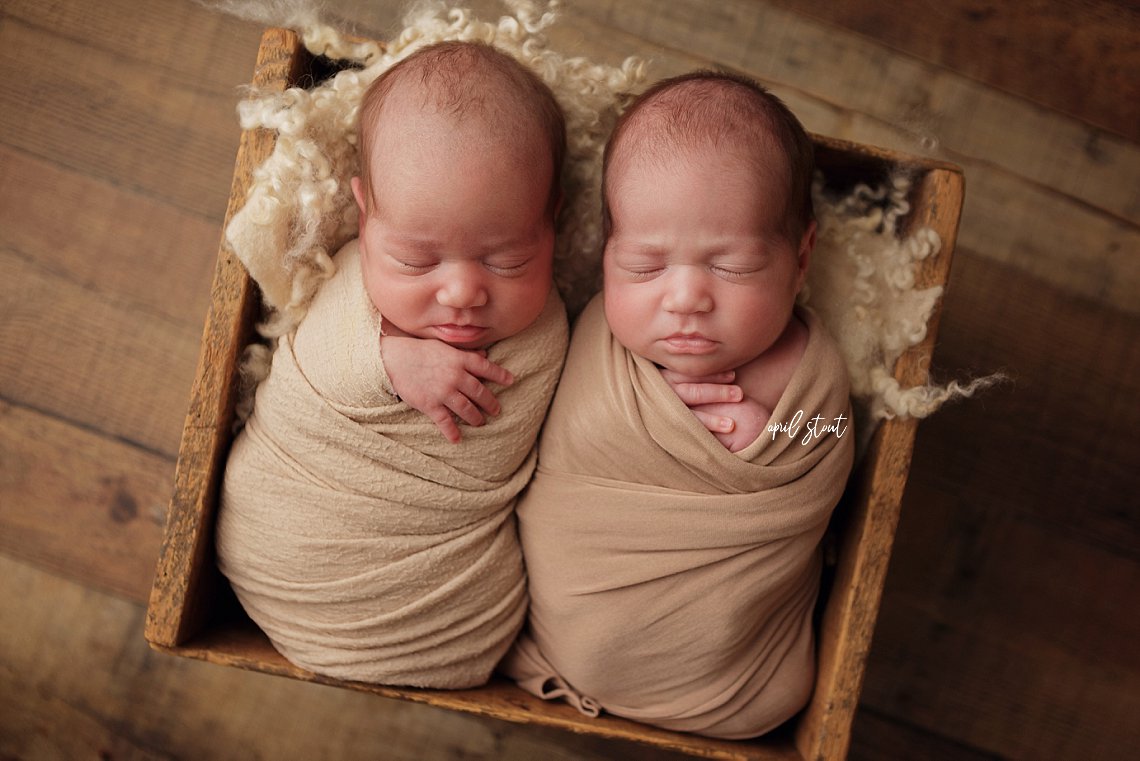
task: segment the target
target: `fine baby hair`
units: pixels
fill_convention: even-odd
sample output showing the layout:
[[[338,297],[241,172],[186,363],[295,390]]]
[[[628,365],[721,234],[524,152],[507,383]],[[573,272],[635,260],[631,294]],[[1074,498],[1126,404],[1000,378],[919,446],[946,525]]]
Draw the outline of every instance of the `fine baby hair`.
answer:
[[[608,177],[632,150],[639,155],[663,158],[673,152],[729,143],[756,172],[763,173],[771,152],[765,149],[773,139],[787,162],[785,170],[788,237],[797,240],[814,218],[812,184],[814,169],[814,152],[810,139],[797,118],[782,101],[751,79],[734,73],[700,70],[659,81],[647,89],[619,118],[603,155],[602,208],[604,234],[608,237],[611,221],[607,193]]]
[[[393,110],[390,101],[400,97],[418,99],[421,107],[437,112],[457,122],[475,120],[486,126],[485,133],[521,152],[533,147],[535,129],[545,137],[545,149],[553,172],[547,211],[554,213],[561,197],[561,171],[566,151],[566,124],[561,109],[550,90],[534,72],[520,64],[516,59],[483,42],[463,42],[451,40],[437,43],[421,49],[396,64],[373,82],[365,92],[360,108],[359,137],[361,176],[366,198],[371,205],[373,198],[371,163],[377,129],[381,130],[384,114]],[[484,145],[471,145],[470,150],[482,150]],[[389,124],[388,130],[399,126]]]

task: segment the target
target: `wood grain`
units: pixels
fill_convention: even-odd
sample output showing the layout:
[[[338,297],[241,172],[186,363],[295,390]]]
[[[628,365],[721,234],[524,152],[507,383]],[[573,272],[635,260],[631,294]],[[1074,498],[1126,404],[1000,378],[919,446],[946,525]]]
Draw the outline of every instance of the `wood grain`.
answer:
[[[0,246],[47,277],[90,293],[92,297],[136,313],[139,320],[156,318],[197,330],[210,300],[208,286],[215,262],[213,251],[218,235],[218,223],[174,208],[162,201],[0,144]]]
[[[201,759],[243,761],[252,758],[279,759],[421,761],[426,758],[513,761],[551,760],[645,761],[680,757],[625,742],[584,737],[537,727],[515,732],[500,721],[358,692],[216,666],[152,651],[139,636],[144,614],[141,606],[35,569],[0,554],[0,604],[6,623],[0,630],[0,757],[28,759]]]
[[[179,0],[148,3],[9,0],[0,9],[0,256],[0,400],[0,607],[0,756],[155,758],[660,758],[665,751],[225,668],[148,651],[139,635],[144,612],[121,598],[138,599],[153,568],[155,536],[144,515],[170,486],[170,468],[194,363],[238,134],[233,107],[253,62],[260,30]],[[998,90],[944,59],[898,53],[855,23],[873,10],[861,0],[827,7],[844,26],[807,15],[815,3],[732,3],[699,34],[663,37],[661,28],[630,31],[629,14],[661,13],[667,28],[692,0],[656,5],[574,0],[550,36],[555,45],[614,62],[633,52],[654,57],[654,75],[718,64],[761,76],[817,131],[932,154],[965,166],[969,193],[933,367],[942,378],[1006,368],[1011,384],[940,412],[920,427],[851,746],[852,759],[1128,758],[1135,749],[1138,530],[1136,452],[1137,220],[1140,145],[1014,93]],[[1068,16],[1074,33],[1096,27],[1099,2],[1059,2],[981,10],[1020,17],[1023,40],[1043,39],[1034,19]],[[329,0],[327,6],[387,34],[398,28],[398,2]],[[998,45],[974,45],[967,53],[992,72],[1012,64]],[[137,504],[137,518],[120,526],[112,515],[120,482]],[[931,35],[970,39],[971,20],[951,13]],[[1056,91],[1101,87],[1112,79],[1058,73]],[[155,359],[156,345],[181,357],[137,378],[130,371]],[[154,321],[186,329],[185,344],[164,341]],[[1119,26],[1135,51],[1140,29]],[[15,313],[26,330],[5,328]],[[154,118],[155,140],[141,134]]]
[[[945,377],[949,368],[1004,368],[1011,381],[977,402],[964,402],[927,421],[919,443],[931,451],[920,459],[926,472],[939,478],[930,488],[954,494],[966,490],[995,507],[1065,533],[1070,541],[1102,547],[1131,560],[1140,559],[1140,520],[1136,470],[1124,464],[1140,462],[1140,406],[1134,403],[1140,395],[1140,319],[1024,276],[1017,268],[995,263],[965,248],[946,294],[946,319],[953,319],[942,333],[934,371]]]
[[[0,401],[0,490],[5,494],[0,504],[0,553],[81,578],[91,587],[108,590],[137,601],[146,600],[170,493],[173,461],[87,429]]]
[[[1118,134],[1133,142],[1140,142],[1140,52],[1135,43],[1135,31],[1140,22],[1140,10],[1134,4],[1115,0],[1080,0],[1009,3],[962,0],[885,4],[867,0],[775,0],[774,4],[817,18],[821,22],[853,31],[921,59],[941,65],[1003,91],[1014,93]],[[985,49],[1000,51],[1000,55],[978,54]]]
[[[202,338],[198,366],[180,448],[173,495],[147,617],[146,636],[155,645],[174,646],[198,631],[205,622],[218,580],[212,554],[213,510],[220,484],[220,475],[232,433],[239,356],[251,339],[257,306],[252,284],[239,260],[223,246],[219,254],[211,296],[211,304]],[[254,85],[281,90],[298,78],[305,61],[295,33],[272,28],[263,34],[253,78]],[[241,208],[252,179],[252,171],[271,154],[275,136],[263,130],[243,132],[238,152],[226,222]]]
[[[816,693],[796,729],[797,746],[805,759],[841,759],[847,756],[853,719],[861,688],[910,463],[917,420],[893,420],[882,423],[849,486],[848,496],[834,522],[839,526],[839,558],[820,626],[819,658]],[[952,168],[934,168],[922,175],[910,199],[913,210],[904,223],[903,235],[927,226],[941,237],[943,247],[938,256],[926,261],[916,277],[916,287],[924,288],[948,282],[964,189],[961,173]],[[893,374],[904,385],[914,385],[926,381],[926,360],[933,350],[939,327],[940,308],[936,308],[930,319],[924,341],[901,355]],[[821,164],[840,159],[831,158],[832,147],[826,143],[818,157]]]
[[[856,718],[850,753],[848,757],[850,761],[880,761],[898,759],[920,759],[924,761],[999,761],[1000,757],[975,749],[968,745],[936,732],[930,732],[898,721],[889,715],[861,706]]]
[[[1140,627],[1133,605],[1140,578],[1135,469],[1122,464],[1140,458],[1140,445],[1132,434],[1140,420],[1134,400],[1140,391],[1140,324],[1137,318],[1073,296],[960,248],[945,308],[937,363],[949,367],[1003,366],[1013,380],[980,401],[958,404],[922,424],[896,542],[895,571],[889,576],[866,681],[864,705],[925,730],[967,739],[975,747],[1003,757],[1064,758],[1112,758],[1138,741],[1133,717],[1140,708],[1140,659],[1134,646]]]
[[[785,733],[760,742],[732,742],[667,731],[610,716],[594,719],[584,716],[566,703],[545,701],[524,692],[511,683],[495,677],[487,686],[469,690],[426,690],[349,682],[312,673],[292,665],[275,651],[263,633],[244,617],[240,621],[220,623],[172,652],[218,664],[344,688],[522,724],[533,724],[604,739],[652,746],[658,751],[729,761],[794,761],[800,757]]]
[[[341,684],[285,665],[264,642],[217,632],[216,611],[221,583],[213,566],[211,546],[220,470],[229,442],[236,359],[249,336],[252,316],[248,277],[225,251],[220,254],[213,299],[179,461],[174,495],[148,614],[147,636],[154,645],[179,653],[294,677]],[[835,759],[845,757],[913,442],[915,422],[891,421],[883,426],[864,462],[865,486],[854,490],[832,597],[826,606],[820,637],[820,666],[816,692],[796,730],[797,753],[804,758]],[[475,690],[462,694],[366,687],[381,693],[525,723],[535,722],[606,736],[634,740],[714,758],[781,758],[797,756],[776,734],[755,742],[726,744],[607,718],[588,722],[564,706],[549,706],[512,688]],[[819,166],[874,182],[900,166],[920,177],[912,198],[911,227],[932,226],[943,240],[942,250],[918,279],[927,286],[946,282],[962,204],[962,179],[956,167],[904,158],[888,151],[820,138]],[[294,35],[270,30],[263,39],[254,81],[260,86],[281,87],[296,80],[308,60]],[[245,133],[239,155],[229,213],[242,205],[252,170],[273,146],[269,137],[260,133]],[[938,329],[936,317],[930,321],[926,341],[901,359],[896,377],[911,385],[924,379],[923,357],[930,352]]]
[[[102,177],[112,176],[123,186],[170,202],[172,206],[215,220],[224,208],[224,196],[218,196],[219,179],[229,176],[237,134],[232,125],[210,120],[195,129],[187,129],[203,111],[234,113],[232,84],[211,89],[189,75],[171,77],[159,68],[86,43],[87,32],[76,18],[70,34],[32,24],[9,12],[0,28],[0,71],[21,73],[0,79],[0,97],[20,107],[0,110],[0,129],[7,145],[42,159],[66,166],[83,174]],[[61,14],[60,19],[69,19],[74,14]]]
[[[17,250],[4,248],[0,250],[0,372],[4,399],[133,443],[153,453],[174,454],[179,435],[178,412],[186,409],[186,395],[198,346],[198,330],[136,307],[128,302],[112,300],[31,260],[23,258]]]

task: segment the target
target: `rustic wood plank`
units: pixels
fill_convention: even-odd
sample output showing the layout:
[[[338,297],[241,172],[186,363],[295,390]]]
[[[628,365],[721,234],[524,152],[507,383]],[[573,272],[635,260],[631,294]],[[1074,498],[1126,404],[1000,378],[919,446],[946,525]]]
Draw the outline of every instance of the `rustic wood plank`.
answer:
[[[1000,761],[1001,757],[978,750],[946,736],[901,723],[889,716],[861,706],[856,717],[849,761],[872,761],[920,759],[924,761]]]
[[[1000,90],[1011,92],[1116,133],[1134,142],[1140,142],[1140,50],[1136,45],[1136,29],[1140,27],[1140,11],[1135,4],[1109,0],[1036,1],[1019,3],[980,3],[969,0],[886,4],[872,0],[768,0],[774,4],[814,18],[823,23],[854,31],[895,49],[955,71]]]
[[[800,758],[785,731],[757,741],[726,741],[669,731],[606,715],[596,719],[585,716],[563,702],[544,701],[520,690],[512,683],[497,677],[484,687],[462,690],[433,690],[393,687],[340,680],[311,673],[290,663],[274,650],[263,633],[247,619],[212,626],[201,636],[174,650],[178,654],[219,664],[365,692],[516,723],[533,724],[620,743],[650,745],[656,753],[672,754],[678,752],[691,756],[729,761],[796,761]]]
[[[140,606],[35,569],[0,553],[0,607],[5,613],[5,626],[0,629],[0,758],[216,759],[222,761],[264,758],[420,760],[424,758],[576,761],[580,759],[647,761],[675,756],[635,745],[534,728],[516,732],[500,721],[370,695],[175,658],[150,650],[139,635],[144,614]]]
[[[108,181],[96,179],[0,144],[0,247],[44,273],[101,298],[197,329],[209,304],[209,284],[215,262],[214,250],[220,233],[220,221],[207,220]]]
[[[146,638],[156,646],[175,646],[202,628],[221,577],[213,565],[213,509],[232,432],[236,395],[238,358],[253,335],[252,324],[257,305],[252,283],[241,262],[223,245],[218,255],[211,295],[211,303],[200,345],[199,358],[180,447],[174,489],[147,616]],[[257,87],[281,89],[296,81],[307,61],[296,34],[280,29],[268,29],[263,35],[252,80]],[[243,131],[233,174],[226,224],[242,206],[252,180],[252,172],[271,154],[276,136],[264,130]]]
[[[1083,651],[1074,652],[1052,647],[1023,632],[1016,637],[972,627],[969,621],[933,613],[927,600],[903,599],[895,595],[884,609],[882,628],[898,634],[877,644],[874,663],[882,679],[868,680],[865,701],[878,710],[946,734],[1005,758],[1062,759],[1131,757],[1140,739],[1135,718],[1140,707],[1140,673],[1120,670],[1108,659],[1092,659]]]
[[[1007,262],[1046,281],[1053,288],[1066,290],[1123,311],[1140,313],[1140,258],[1128,253],[1140,250],[1140,227],[1021,177],[1001,167],[948,151],[944,152],[963,167],[968,187],[960,234],[961,245],[998,262]],[[856,116],[835,124],[830,131],[840,137],[889,146],[896,142],[897,129]]]
[[[0,385],[4,399],[132,442],[148,450],[172,457],[176,449],[199,340],[199,331],[132,303],[101,295],[43,268],[8,249],[0,249]]]
[[[1134,558],[1114,552],[1112,548],[1071,540],[1066,529],[1007,508],[1003,499],[973,495],[956,495],[942,487],[932,491],[929,478],[918,472],[912,481],[914,497],[922,499],[926,513],[919,519],[906,518],[898,549],[900,560],[912,573],[891,577],[889,595],[923,602],[935,618],[958,621],[960,628],[995,637],[1016,637],[1030,648],[1039,645],[1088,659],[1091,668],[1095,663],[1109,661],[1120,676],[1140,677],[1140,654],[1134,644],[1140,639],[1140,618],[1126,608],[1140,585],[1140,569]],[[1025,558],[1051,558],[1059,572],[1051,575],[1021,561]],[[929,553],[931,542],[940,535],[944,549],[939,553]],[[1095,671],[1090,669],[1090,677],[1072,685],[1074,698]]]
[[[254,60],[261,29],[256,25],[241,21],[191,0],[150,0],[143,4],[130,0],[104,0],[100,3],[60,2],[45,3],[38,0],[5,0],[4,13],[9,19],[105,53],[139,68],[157,69],[163,79],[177,81],[183,85],[224,97],[233,97],[237,85],[242,84]]]
[[[1140,461],[1140,404],[1140,317],[1080,298],[963,248],[945,298],[944,325],[934,368],[1003,368],[1012,376],[1010,386],[987,393],[982,399],[950,407],[924,423],[913,477],[931,478],[930,491],[968,495],[966,502],[981,499],[999,509],[1063,530],[1071,540],[1104,547],[1134,561],[1140,560],[1140,526],[1137,522],[1137,476],[1133,464]],[[994,456],[1002,452],[1017,453],[1007,457]]]
[[[171,486],[173,462],[102,435],[0,400],[0,489],[4,495],[0,505],[0,551],[81,580],[88,586],[109,590],[138,602],[147,599]]]
[[[225,198],[217,191],[225,189],[239,132],[233,119],[234,93],[209,91],[188,78],[172,78],[161,69],[90,45],[82,38],[66,37],[8,15],[0,31],[0,69],[21,74],[0,79],[0,99],[19,106],[0,110],[0,130],[7,145],[85,174],[115,178],[116,182],[210,219],[220,218]],[[241,82],[235,72],[218,71],[213,76]],[[201,118],[203,114],[225,114],[227,119]]]
[[[884,46],[764,2],[729,0],[711,7],[699,0],[675,0],[665,5],[642,0],[615,3],[610,0],[582,0],[566,11],[563,23],[574,25],[586,17],[609,35],[618,30],[659,48],[662,55],[680,53],[748,72],[766,82],[798,92],[843,111],[861,115],[909,131],[908,142],[885,146],[917,153],[936,153],[939,145],[945,145],[956,154],[998,166],[1132,222],[1140,222],[1140,146],[979,84],[953,71],[895,54]]]
[[[1049,287],[1016,270],[960,249],[944,310],[937,364],[959,367],[1004,365],[1014,378],[1012,386],[941,412],[921,425],[864,693],[864,703],[877,711],[1007,758],[1108,758],[1128,756],[1139,740],[1133,719],[1140,706],[1139,616],[1133,601],[1140,584],[1140,531],[1135,520],[1137,443],[1133,434],[1140,419],[1140,320]]]

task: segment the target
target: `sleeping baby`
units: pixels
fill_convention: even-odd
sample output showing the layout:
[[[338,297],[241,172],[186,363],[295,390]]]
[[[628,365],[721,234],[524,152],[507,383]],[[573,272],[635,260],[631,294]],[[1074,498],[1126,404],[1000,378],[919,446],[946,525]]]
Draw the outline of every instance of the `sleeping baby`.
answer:
[[[514,59],[483,44],[448,42],[422,49],[389,70],[368,89],[360,108],[361,177],[351,179],[360,214],[359,236],[337,252],[337,273],[323,284],[297,330],[279,340],[269,375],[257,390],[254,409],[227,460],[216,537],[218,562],[246,611],[288,660],[317,673],[353,681],[457,689],[483,684],[522,626],[527,600],[513,509],[535,466],[535,442],[564,359],[568,331],[564,308],[552,284],[552,258],[565,130],[562,114],[549,88]]]
[[[639,98],[623,116],[607,144],[603,167],[604,291],[588,305],[575,327],[566,367],[542,435],[538,470],[517,511],[531,597],[528,625],[502,667],[527,690],[544,698],[565,698],[586,713],[608,712],[663,727],[725,738],[756,737],[786,720],[807,704],[815,676],[812,614],[820,580],[820,540],[852,466],[854,445],[845,365],[832,339],[812,311],[796,306],[816,236],[810,189],[813,167],[812,144],[798,121],[782,103],[753,82],[733,76],[700,72],[659,83]]]

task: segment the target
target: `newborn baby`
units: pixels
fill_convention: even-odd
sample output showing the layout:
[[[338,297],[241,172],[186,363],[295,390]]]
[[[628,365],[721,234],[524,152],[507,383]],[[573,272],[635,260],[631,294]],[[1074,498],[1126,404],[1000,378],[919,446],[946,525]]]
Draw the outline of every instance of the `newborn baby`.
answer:
[[[814,678],[812,615],[820,574],[819,542],[853,463],[847,372],[837,347],[813,313],[795,306],[816,236],[810,194],[812,143],[784,104],[748,79],[701,72],[660,83],[641,96],[621,119],[607,146],[604,164],[604,293],[590,303],[576,326],[564,374],[541,438],[539,468],[517,511],[532,600],[527,626],[502,668],[526,689],[544,698],[564,697],[588,714],[604,711],[668,728],[727,738],[752,737],[776,727],[806,705]]]
[[[535,465],[534,444],[564,359],[568,332],[564,308],[551,284],[552,256],[565,132],[561,111],[548,88],[514,59],[483,44],[450,42],[427,47],[394,66],[368,89],[360,109],[362,176],[351,180],[360,213],[360,234],[336,255],[337,273],[322,286],[297,330],[281,339],[246,426],[237,438],[227,462],[216,535],[218,562],[248,614],[289,661],[317,673],[354,681],[458,689],[484,683],[522,625],[527,599],[513,508]]]

